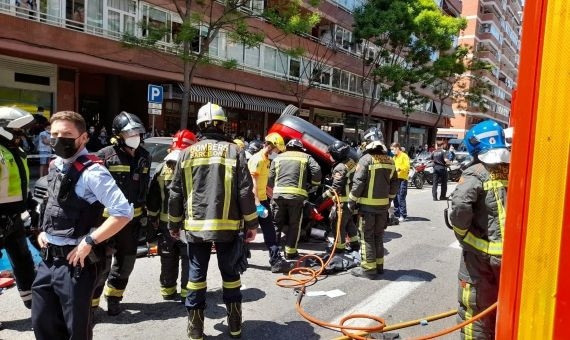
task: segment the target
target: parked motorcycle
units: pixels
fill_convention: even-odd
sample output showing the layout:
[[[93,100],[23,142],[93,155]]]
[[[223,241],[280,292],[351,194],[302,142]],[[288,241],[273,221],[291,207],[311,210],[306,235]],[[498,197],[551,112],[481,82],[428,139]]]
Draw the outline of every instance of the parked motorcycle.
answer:
[[[422,189],[425,181],[424,176],[426,165],[424,162],[420,161],[414,161],[411,165],[410,169],[408,182],[412,184],[418,189]]]

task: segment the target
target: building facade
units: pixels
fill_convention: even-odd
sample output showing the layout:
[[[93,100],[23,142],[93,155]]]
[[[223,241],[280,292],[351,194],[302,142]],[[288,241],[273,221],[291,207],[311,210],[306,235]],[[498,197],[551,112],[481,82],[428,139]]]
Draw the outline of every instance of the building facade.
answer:
[[[43,111],[45,115],[62,110],[75,110],[84,116],[89,125],[109,128],[114,115],[123,110],[135,113],[150,125],[146,99],[148,84],[163,84],[166,91],[162,114],[156,118],[156,128],[169,134],[178,130],[182,95],[181,84],[183,78],[181,61],[170,53],[174,39],[182,22],[172,2],[155,0],[27,0],[0,0],[0,22],[3,28],[0,35],[0,105],[17,105],[31,112]],[[294,58],[282,52],[270,38],[257,47],[249,48],[233,41],[222,31],[209,45],[208,56],[218,62],[234,60],[237,67],[230,69],[214,64],[200,66],[194,76],[190,99],[189,128],[194,130],[196,113],[199,106],[209,101],[223,105],[229,116],[228,132],[251,138],[263,135],[286,106],[298,102],[293,89],[316,66],[313,58]],[[305,50],[328,55],[318,83],[313,85],[304,98],[301,116],[341,139],[357,141],[359,132],[372,125],[383,128],[388,142],[401,139],[406,119],[394,103],[384,103],[377,106],[366,127],[361,112],[363,91],[360,80],[362,53],[375,53],[354,42],[351,30],[353,24],[352,11],[360,4],[359,0],[324,0],[320,5],[321,21],[309,35],[291,37],[280,42],[281,47],[288,48],[302,46]],[[451,105],[442,108],[431,101],[410,115],[412,142],[421,146],[436,137],[434,126],[439,110],[452,117]],[[126,47],[120,40],[127,32],[143,38],[146,34],[145,24],[165,26],[169,31],[160,43],[165,52]],[[438,0],[440,7],[451,15],[458,16],[461,12],[461,0]],[[254,24],[269,36],[277,29],[262,20]],[[252,0],[248,3],[252,11],[263,9],[269,0]],[[198,41],[195,48],[201,48]]]
[[[445,129],[438,129],[438,138],[463,138],[466,130],[485,119],[493,119],[501,123],[505,126],[509,124],[513,91],[516,87],[517,82],[520,50],[520,39],[522,20],[522,0],[463,0],[462,14],[468,21],[468,26],[459,37],[459,43],[470,47],[476,57],[489,63],[493,69],[489,72],[485,71],[483,77],[490,84],[491,88],[488,95],[483,96],[487,103],[487,111],[483,113],[480,108],[472,106],[467,103],[455,103],[454,108],[455,117],[450,120],[450,127]]]

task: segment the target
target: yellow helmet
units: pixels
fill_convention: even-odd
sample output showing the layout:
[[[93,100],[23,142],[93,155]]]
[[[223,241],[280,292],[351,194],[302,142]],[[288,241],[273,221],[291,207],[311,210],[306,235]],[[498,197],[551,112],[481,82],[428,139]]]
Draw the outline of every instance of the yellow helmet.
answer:
[[[239,148],[241,149],[245,149],[245,143],[240,139],[234,139],[233,142],[238,145]]]
[[[276,147],[280,152],[284,152],[286,149],[284,140],[280,134],[274,132],[269,134],[265,137],[265,142],[270,143]]]

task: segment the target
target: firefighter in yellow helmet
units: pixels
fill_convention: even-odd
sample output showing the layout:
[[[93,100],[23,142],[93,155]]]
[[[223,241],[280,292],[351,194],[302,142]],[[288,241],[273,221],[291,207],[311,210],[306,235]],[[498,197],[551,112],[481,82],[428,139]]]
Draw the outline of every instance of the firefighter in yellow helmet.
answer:
[[[319,165],[312,156],[306,153],[302,142],[298,139],[292,139],[287,143],[286,148],[287,151],[278,155],[271,164],[268,185],[273,191],[271,206],[273,213],[274,224],[279,236],[283,230],[285,225],[289,225],[285,233],[285,259],[295,259],[298,255],[297,246],[299,238],[303,211],[304,202],[308,197],[308,190],[310,185],[319,185],[321,181],[321,169]]]
[[[206,278],[212,245],[215,241],[218,265],[223,281],[223,299],[226,303],[230,336],[236,338],[241,336],[241,288],[240,273],[246,269],[240,266],[243,256],[238,255],[243,244],[240,232],[241,226],[245,226],[246,236],[245,242],[249,242],[255,237],[258,223],[251,176],[248,169],[244,150],[239,149],[223,131],[223,126],[227,119],[226,114],[219,105],[208,103],[200,108],[196,122],[201,133],[201,137],[199,141],[182,152],[175,168],[170,190],[168,213],[170,234],[174,237],[180,237],[179,229],[183,226],[186,233],[190,266],[188,293],[185,304],[189,312],[188,335],[190,339],[203,339],[204,311],[206,304]]]

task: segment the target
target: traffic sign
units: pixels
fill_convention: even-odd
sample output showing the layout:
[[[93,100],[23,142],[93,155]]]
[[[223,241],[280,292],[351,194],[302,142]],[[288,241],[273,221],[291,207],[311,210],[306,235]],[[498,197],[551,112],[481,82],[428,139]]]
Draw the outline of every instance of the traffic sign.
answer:
[[[148,108],[151,109],[160,109],[158,110],[162,109],[162,104],[158,103],[154,103],[150,102],[148,104]]]
[[[149,107],[148,112],[148,114],[155,115],[161,115],[162,110],[160,109],[154,109]]]
[[[147,101],[150,103],[162,103],[163,101],[163,87],[158,85],[149,84],[148,87],[147,97]]]

